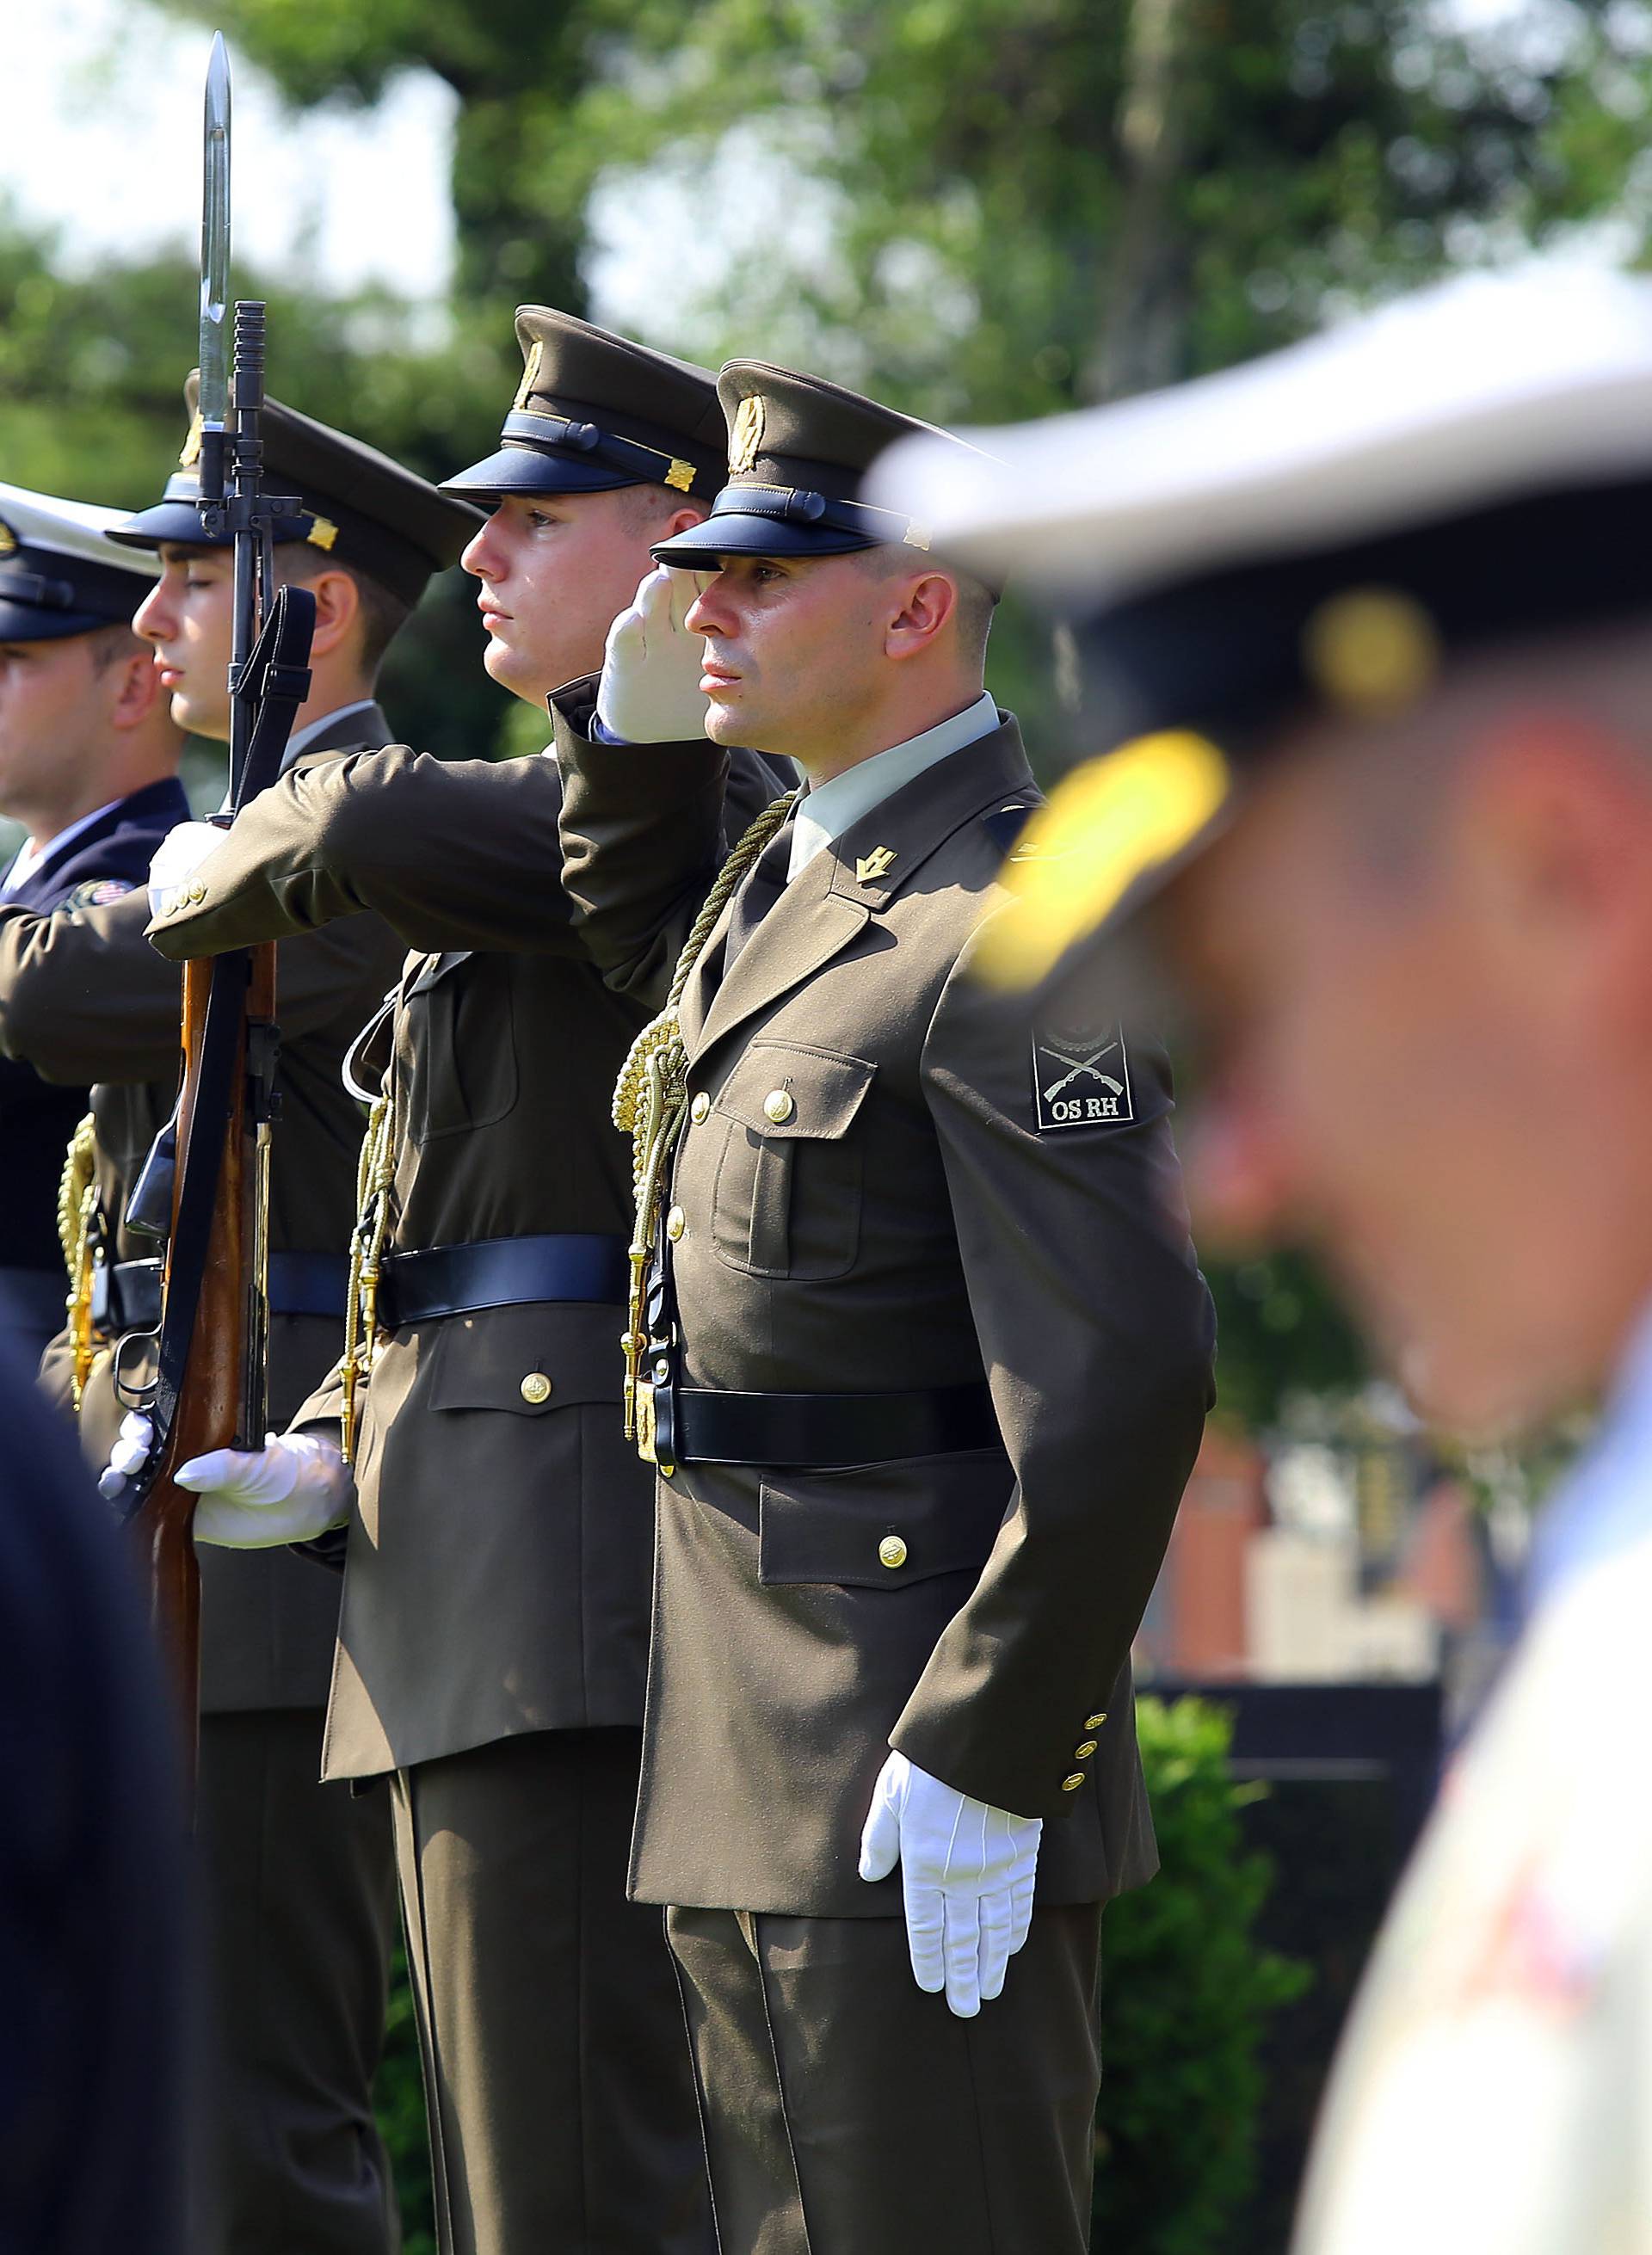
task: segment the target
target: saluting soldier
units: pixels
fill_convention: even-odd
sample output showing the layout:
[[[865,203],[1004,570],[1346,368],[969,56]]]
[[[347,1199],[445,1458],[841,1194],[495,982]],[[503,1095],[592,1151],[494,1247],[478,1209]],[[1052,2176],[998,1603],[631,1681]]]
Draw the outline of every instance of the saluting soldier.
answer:
[[[1270,358],[1154,398],[992,438],[1009,470],[962,493],[933,453],[879,498],[934,511],[969,555],[1058,576],[1087,658],[1093,712],[1116,747],[1061,787],[999,926],[1001,972],[1026,979],[1069,950],[1067,977],[1103,984],[1124,956],[1171,1000],[1204,1060],[1196,1177],[1201,1209],[1253,1235],[1307,1239],[1327,1258],[1423,1408],[1469,1433],[1517,1432],[1599,1391],[1602,1428],[1538,1521],[1530,1589],[1536,1617],[1455,1769],[1381,1935],[1335,2069],[1294,2244],[1299,2255],[1643,2255],[1652,2238],[1652,1802],[1644,1787],[1652,1526],[1652,288],[1643,277],[1552,274],[1453,283]]]
[[[247,1543],[319,1533],[345,1511],[320,1491],[307,1524],[266,1492],[299,1447],[341,1460],[348,1393],[356,1494],[326,1753],[329,1778],[391,1777],[401,1878],[425,2054],[442,2248],[474,2255],[561,2247],[689,2255],[709,2245],[704,2169],[677,1992],[657,1914],[625,1900],[646,1668],[653,1483],[622,1439],[619,1410],[631,1195],[627,1149],[610,1122],[611,1090],[641,1014],[607,988],[581,947],[559,883],[560,778],[552,758],[443,763],[401,747],[290,776],[238,818],[232,837],[180,838],[159,861],[156,945],[173,956],[222,949],[376,909],[413,950],[393,996],[352,1062],[357,1082],[383,1091],[369,1152],[362,1253],[377,1269],[375,1323],[341,1383],[314,1394],[271,1449],[192,1471],[214,1524]],[[555,311],[529,306],[517,316],[525,373],[494,454],[451,480],[446,489],[493,505],[463,560],[478,579],[489,671],[529,703],[601,664],[606,632],[649,567],[649,543],[699,523],[722,479],[723,425],[712,376]],[[734,795],[737,825],[774,793],[776,779],[747,759]]]
[[[25,826],[25,839],[0,882],[0,899],[34,911],[114,899],[144,884],[155,847],[189,811],[177,771],[183,741],[144,644],[131,631],[131,613],[154,578],[152,559],[112,549],[104,536],[125,514],[0,484],[0,813]],[[0,1319],[32,1365],[63,1322],[62,1259],[55,1219],[64,1149],[86,1109],[87,1087],[48,1085],[25,1063],[0,1059],[0,1176],[8,1188],[0,1217]]]
[[[219,2195],[200,2243],[236,2253],[378,2255],[398,2237],[387,2164],[371,2111],[372,2079],[382,2041],[395,1901],[388,1809],[316,1782],[338,1600],[337,1579],[304,1559],[204,1551],[200,1808],[213,1927],[221,2070],[211,2079],[203,2155]],[[46,915],[0,903],[0,1046],[56,1080],[93,1082],[95,1135],[76,1197],[82,1308],[52,1345],[43,1375],[60,1400],[80,1398],[85,1453],[102,1464],[120,1423],[108,1345],[158,1313],[156,1246],[125,1227],[126,1194],[178,1086],[179,976],[145,941],[148,902],[142,893]],[[433,572],[453,560],[475,515],[359,442],[271,402],[264,425],[271,474],[303,508],[278,530],[277,574],[307,584],[319,608],[312,694],[299,715],[288,759],[307,768],[390,735],[372,694],[380,657]],[[338,1078],[344,1049],[394,974],[402,951],[385,926],[362,917],[280,952],[278,1007],[283,1034],[271,1199],[271,1400],[275,1415],[287,1415],[337,1358],[348,1272],[341,1250],[352,1212],[361,1119]],[[229,547],[205,541],[193,502],[195,439],[162,499],[114,535],[135,553],[160,555],[161,573],[137,616],[177,721],[212,738],[227,739],[231,582]]]
[[[911,422],[831,383],[751,361],[722,371],[731,475],[706,522],[656,548],[669,572],[614,630],[604,674],[552,699],[565,782],[565,875],[594,954],[655,1001],[690,924],[678,1015],[652,1032],[627,1083],[652,1085],[664,1133],[645,1139],[654,1261],[635,1392],[638,1432],[658,1465],[656,1612],[632,1892],[667,1908],[696,2059],[721,2244],[727,2254],[910,2255],[915,2248],[1075,2255],[1087,2245],[1098,2067],[1093,2008],[1101,1902],[1154,1870],[1152,1828],[1135,1741],[1129,1650],[1196,1451],[1210,1391],[1211,1312],[1179,1213],[1164,1058],[1101,1005],[1087,1021],[1037,1023],[978,991],[969,967],[1006,847],[1037,799],[1016,724],[982,689],[992,593],[931,546],[921,524],[862,500],[865,469]],[[714,924],[718,791],[732,742],[794,758],[809,780],[736,850]],[[677,718],[673,742],[643,742],[648,713]]]

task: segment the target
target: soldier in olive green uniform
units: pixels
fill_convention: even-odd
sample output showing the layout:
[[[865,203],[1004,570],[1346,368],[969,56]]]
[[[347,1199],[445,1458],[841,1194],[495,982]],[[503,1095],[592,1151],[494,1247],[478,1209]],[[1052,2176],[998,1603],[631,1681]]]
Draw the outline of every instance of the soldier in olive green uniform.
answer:
[[[609,1118],[611,1090],[641,1013],[606,987],[580,945],[558,881],[560,781],[552,760],[443,763],[397,748],[289,778],[237,822],[232,838],[193,870],[178,868],[155,934],[167,953],[200,952],[330,924],[371,907],[414,951],[351,1067],[359,1084],[383,1091],[374,1211],[386,1220],[376,1350],[356,1392],[356,1514],[348,1532],[340,1647],[327,1729],[327,1775],[362,1780],[392,1773],[405,1917],[413,1944],[444,2251],[696,2255],[711,2242],[680,2005],[657,1915],[625,1899],[646,1667],[652,1481],[622,1440],[620,1360],[630,1210],[629,1161]],[[699,521],[721,480],[722,434],[714,380],[706,375],[545,308],[517,316],[527,371],[496,453],[448,488],[493,502],[496,513],[464,560],[480,580],[492,671],[530,701],[600,659],[606,627],[647,569],[649,541]],[[311,1436],[341,1434],[341,1387],[318,1394],[295,1420]],[[734,819],[742,823],[777,786],[747,762]],[[239,1484],[291,1443],[228,1471],[213,1510],[233,1519]],[[242,1541],[268,1510],[239,1489]]]
[[[1004,852],[1037,797],[1016,726],[981,692],[989,593],[930,553],[922,526],[859,499],[861,471],[909,422],[826,383],[743,362],[723,371],[732,474],[706,523],[655,551],[709,580],[682,621],[647,589],[610,638],[595,741],[588,683],[553,699],[565,785],[565,879],[615,982],[661,1000],[662,935],[682,939],[717,868],[721,740],[794,755],[811,781],[713,925],[680,999],[682,1124],[657,1219],[636,1408],[661,1472],[652,1655],[632,1892],[664,1905],[690,2019],[723,2255],[1077,2255],[1086,2247],[1097,2063],[1092,2009],[1101,1901],[1153,1872],[1153,1834],[1133,1732],[1129,1654],[1210,1399],[1211,1315],[1180,1214],[1163,1054],[1106,1015],[1038,1024],[975,987],[970,959]],[[713,741],[616,744],[626,713],[670,707],[644,681],[703,667]]]
[[[223,2057],[203,2143],[218,2195],[201,2245],[241,2255],[377,2255],[398,2241],[387,2164],[370,2113],[394,1927],[393,1867],[385,1797],[359,1801],[316,1782],[339,1594],[336,1577],[298,1557],[203,1551],[200,1822],[207,1856]],[[68,1402],[83,1377],[82,1437],[88,1458],[104,1463],[119,1421],[107,1341],[154,1318],[158,1296],[155,1244],[124,1229],[126,1192],[172,1103],[179,1073],[179,979],[145,941],[148,903],[142,889],[126,897],[45,916],[0,905],[0,1047],[54,1080],[94,1082],[93,1199],[85,1254],[97,1353],[78,1371],[72,1325],[52,1344],[42,1373],[49,1391]],[[284,1037],[271,1180],[271,1408],[287,1416],[338,1356],[361,1116],[339,1080],[343,1050],[399,965],[400,946],[377,920],[363,917],[280,950],[278,1007]],[[321,622],[312,698],[299,716],[289,761],[306,773],[390,734],[370,692],[380,650],[433,571],[451,563],[475,516],[383,457],[271,402],[264,421],[271,470],[306,502],[276,551],[280,573],[313,585]],[[179,719],[211,735],[226,734],[228,551],[203,546],[187,460],[158,502],[116,536],[161,551],[163,574],[137,624],[159,647]]]

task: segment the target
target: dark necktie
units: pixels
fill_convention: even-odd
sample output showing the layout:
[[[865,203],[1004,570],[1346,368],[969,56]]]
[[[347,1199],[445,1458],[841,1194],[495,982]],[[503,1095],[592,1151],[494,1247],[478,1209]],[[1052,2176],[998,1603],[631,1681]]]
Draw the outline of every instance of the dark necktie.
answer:
[[[732,902],[723,954],[721,976],[726,979],[729,968],[785,888],[794,832],[793,820],[789,817],[769,843],[737,890]]]

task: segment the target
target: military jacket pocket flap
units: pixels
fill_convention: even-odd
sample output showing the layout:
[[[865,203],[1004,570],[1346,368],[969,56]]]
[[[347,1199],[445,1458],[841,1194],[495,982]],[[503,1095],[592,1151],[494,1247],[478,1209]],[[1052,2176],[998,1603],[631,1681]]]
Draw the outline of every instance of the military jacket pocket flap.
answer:
[[[765,1480],[760,1492],[759,1580],[765,1586],[812,1583],[889,1589],[947,1573],[980,1573],[992,1550],[1014,1493],[1014,1475],[1001,1451],[993,1450],[871,1466],[836,1474],[803,1473]]]
[[[552,1303],[494,1308],[443,1320],[430,1357],[428,1404],[433,1409],[488,1409],[534,1417],[579,1404],[620,1402],[623,1367],[614,1310]]]
[[[875,1075],[876,1064],[854,1057],[798,1043],[760,1039],[751,1043],[731,1071],[716,1099],[716,1110],[767,1139],[840,1139],[847,1132]]]

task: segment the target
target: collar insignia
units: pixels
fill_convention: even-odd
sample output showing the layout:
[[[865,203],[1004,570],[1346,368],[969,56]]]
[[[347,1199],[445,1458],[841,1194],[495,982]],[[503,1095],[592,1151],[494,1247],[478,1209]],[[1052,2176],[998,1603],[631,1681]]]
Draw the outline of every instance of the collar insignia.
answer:
[[[893,865],[896,856],[893,850],[879,845],[868,855],[857,858],[855,870],[857,881],[862,883],[873,882],[882,878]]]
[[[761,448],[766,418],[765,404],[761,395],[753,393],[742,400],[731,433],[728,467],[733,474],[748,474],[754,468]]]

